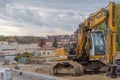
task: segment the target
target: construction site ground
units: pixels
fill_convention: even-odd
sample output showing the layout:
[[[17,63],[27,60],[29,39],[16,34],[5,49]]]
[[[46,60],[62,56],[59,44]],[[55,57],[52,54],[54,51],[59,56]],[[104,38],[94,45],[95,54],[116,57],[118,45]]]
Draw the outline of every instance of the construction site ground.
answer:
[[[20,70],[32,72],[44,74],[51,75],[53,75],[52,68],[55,63],[56,62],[45,62],[41,64],[18,64],[18,65],[20,69]],[[57,77],[69,78],[67,79],[71,80],[120,80],[120,77],[113,79],[106,76],[105,73],[102,73],[98,74],[94,73],[90,74],[91,73],[79,76],[65,75],[57,75]],[[2,65],[5,67],[14,69],[15,67],[16,66],[12,64],[10,65]]]

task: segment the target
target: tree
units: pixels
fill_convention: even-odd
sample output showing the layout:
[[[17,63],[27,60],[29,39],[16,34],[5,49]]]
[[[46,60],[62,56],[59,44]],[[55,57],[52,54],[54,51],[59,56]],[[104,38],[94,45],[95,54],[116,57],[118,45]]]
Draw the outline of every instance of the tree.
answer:
[[[53,47],[56,47],[57,49],[58,43],[56,38],[55,36],[53,43]]]
[[[2,34],[0,37],[0,41],[5,41],[5,38]]]
[[[116,18],[117,30],[116,40],[117,42],[117,51],[120,51],[120,4],[117,4],[116,11]]]

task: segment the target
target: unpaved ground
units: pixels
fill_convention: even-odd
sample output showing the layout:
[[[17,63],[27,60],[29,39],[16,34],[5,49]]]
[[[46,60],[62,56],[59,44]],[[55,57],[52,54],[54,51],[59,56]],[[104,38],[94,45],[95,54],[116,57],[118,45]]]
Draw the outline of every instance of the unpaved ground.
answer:
[[[120,77],[118,78],[113,79],[105,76],[105,74],[96,74],[98,75],[94,74],[95,75],[91,74],[93,75],[88,74],[86,75],[75,77],[65,77],[71,80],[120,80]]]
[[[24,64],[18,64],[18,65],[20,68],[20,70],[27,71],[35,72],[44,74],[53,75],[52,72],[52,68],[53,64],[51,63],[45,63],[40,65],[32,64],[26,64],[28,65]],[[113,79],[105,76],[105,74],[88,74],[84,75],[75,77],[70,75],[60,75],[57,77],[63,77],[67,78],[71,80],[120,80],[120,77],[118,78]],[[4,67],[14,68],[14,65],[4,65]]]

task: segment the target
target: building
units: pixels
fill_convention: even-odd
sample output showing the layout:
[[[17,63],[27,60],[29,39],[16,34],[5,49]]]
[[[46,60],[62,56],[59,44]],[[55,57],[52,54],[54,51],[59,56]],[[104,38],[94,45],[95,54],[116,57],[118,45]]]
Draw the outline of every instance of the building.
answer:
[[[35,56],[39,56],[43,57],[54,56],[54,54],[55,48],[49,48],[47,47],[41,48],[36,44],[38,43],[26,44],[19,44],[15,42],[7,42],[1,41],[0,44],[0,54],[1,52],[0,57],[0,61],[3,61],[2,54],[9,55],[4,57],[4,61],[13,61],[15,56],[15,54],[21,54],[25,52],[31,53]]]
[[[46,43],[46,38],[41,38],[37,40],[37,45],[42,48],[42,46],[43,48]]]
[[[49,47],[53,47],[53,43],[55,39],[56,38],[58,46],[57,44],[58,49],[59,48],[62,48],[68,45],[70,45],[74,43],[76,43],[77,38],[76,40],[76,34],[71,34],[73,35],[57,35],[47,36],[47,38],[46,39],[38,40],[38,45],[40,46],[41,44],[43,48],[44,46]]]
[[[17,43],[15,42],[10,42],[12,43],[1,41],[0,44],[0,52],[2,52],[6,54],[16,54],[17,52]]]
[[[55,48],[50,48],[46,47],[48,48],[43,48],[40,50],[40,54],[38,54],[42,57],[53,56],[55,56],[54,52],[55,54]]]
[[[44,45],[44,48],[39,47],[37,44],[38,43],[26,44],[19,44],[15,42],[10,43],[12,42],[7,42],[1,41],[0,44],[0,52],[6,54],[21,54],[25,52],[31,53],[36,56],[54,56],[54,52],[55,48],[51,47],[52,48],[49,47],[45,47]]]
[[[19,44],[15,42],[7,42],[1,41],[0,44],[0,52],[2,52],[6,54],[22,54],[23,52],[36,53],[38,54],[40,49],[41,48],[37,46],[37,43],[27,44]]]
[[[34,55],[38,55],[40,51],[40,47],[37,46],[37,43],[33,43],[31,44],[18,44],[17,47],[17,54],[20,54],[25,52],[32,53]]]

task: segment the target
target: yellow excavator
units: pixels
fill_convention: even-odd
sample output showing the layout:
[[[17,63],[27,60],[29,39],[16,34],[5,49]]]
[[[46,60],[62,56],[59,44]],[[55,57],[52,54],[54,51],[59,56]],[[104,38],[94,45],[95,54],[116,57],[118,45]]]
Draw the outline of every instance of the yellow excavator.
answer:
[[[77,37],[77,40],[76,44],[72,44],[75,45],[71,47],[67,46],[67,49],[68,53],[67,58],[63,59],[60,59],[60,61],[57,61],[53,68],[53,72],[55,75],[62,72],[66,73],[67,71],[74,75],[80,75],[85,73],[86,72],[104,72],[108,70],[109,74],[115,75],[116,73],[116,67],[114,64],[114,58],[116,55],[116,6],[115,2],[110,2],[108,6],[106,8],[102,8],[96,12],[90,15],[84,22],[79,25],[79,28],[76,33]],[[98,29],[99,27],[102,23],[104,23],[106,24],[105,31],[106,29],[106,33],[104,33],[104,31]]]

